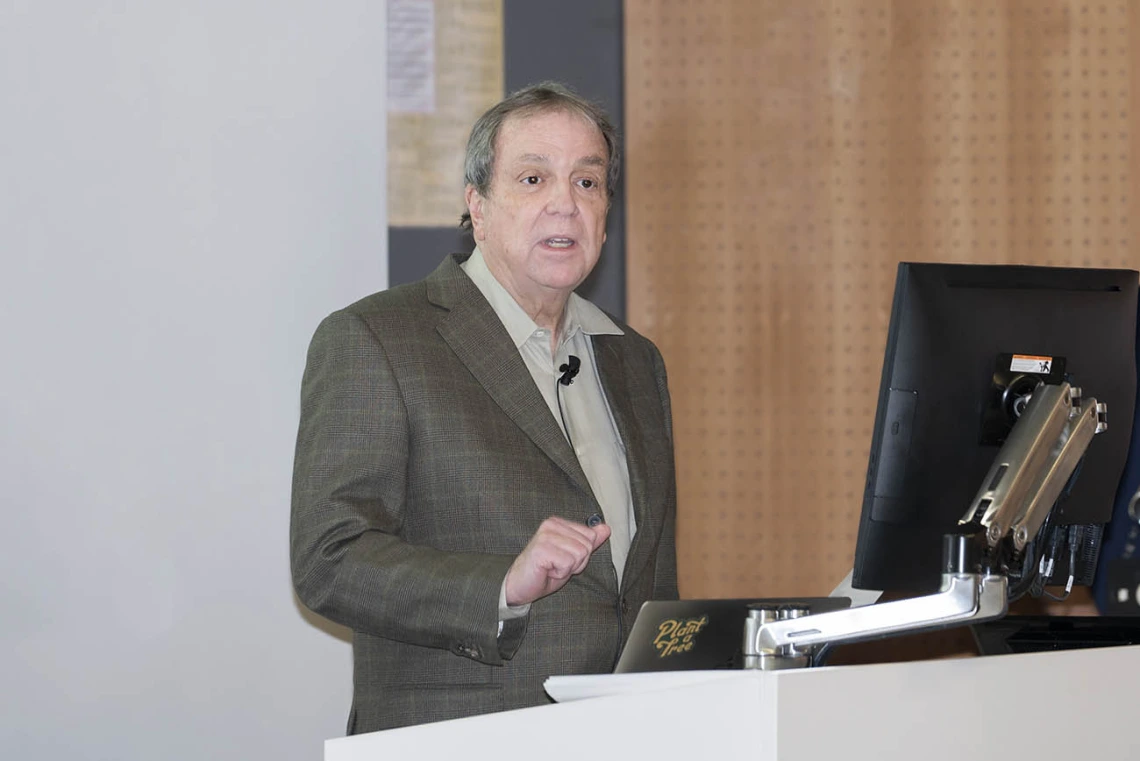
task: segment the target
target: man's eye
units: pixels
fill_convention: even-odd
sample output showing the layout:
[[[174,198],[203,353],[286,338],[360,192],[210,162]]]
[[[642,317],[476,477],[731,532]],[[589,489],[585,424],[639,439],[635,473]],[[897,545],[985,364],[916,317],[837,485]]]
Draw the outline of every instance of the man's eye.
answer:
[[[584,188],[591,189],[597,186],[594,180],[587,178],[583,178],[580,182],[580,185]]]
[[[539,178],[534,175],[523,177],[522,183],[530,185],[537,185],[539,182]]]

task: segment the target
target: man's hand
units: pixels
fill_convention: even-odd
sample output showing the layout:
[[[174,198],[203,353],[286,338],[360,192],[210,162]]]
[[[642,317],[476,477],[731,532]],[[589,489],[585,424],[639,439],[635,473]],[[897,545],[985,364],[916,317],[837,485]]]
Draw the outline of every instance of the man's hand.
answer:
[[[575,575],[584,570],[593,552],[610,537],[611,530],[605,523],[591,527],[554,516],[545,520],[508,570],[505,580],[506,602],[512,606],[525,605],[558,591]]]

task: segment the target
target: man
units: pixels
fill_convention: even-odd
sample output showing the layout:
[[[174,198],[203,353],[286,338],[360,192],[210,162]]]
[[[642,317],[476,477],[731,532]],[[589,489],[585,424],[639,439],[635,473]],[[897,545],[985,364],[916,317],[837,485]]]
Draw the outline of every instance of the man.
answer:
[[[545,84],[519,91],[488,111],[473,128],[465,163],[467,215],[478,246],[470,256],[451,255],[424,281],[375,294],[326,318],[313,337],[303,384],[293,492],[291,555],[295,588],[306,606],[354,631],[354,698],[347,731],[355,733],[546,703],[543,682],[548,675],[611,671],[642,601],[676,597],[675,494],[670,408],[663,361],[653,344],[573,293],[598,261],[618,165],[617,136],[602,111],[559,85]]]

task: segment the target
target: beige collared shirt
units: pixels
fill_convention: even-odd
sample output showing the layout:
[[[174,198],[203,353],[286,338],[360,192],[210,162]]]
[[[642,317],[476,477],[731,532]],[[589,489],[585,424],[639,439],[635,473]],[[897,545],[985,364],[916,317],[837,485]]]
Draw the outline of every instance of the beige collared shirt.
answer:
[[[480,249],[476,247],[471,257],[461,266],[488,301],[518,349],[550,410],[575,452],[611,529],[610,548],[619,587],[632,539],[636,529],[625,449],[604,393],[596,365],[591,335],[623,335],[621,329],[595,305],[574,293],[568,301],[561,334],[553,358],[549,331],[539,327],[489,271]],[[571,354],[581,360],[579,373],[570,385],[559,384],[560,366],[567,363]],[[503,613],[505,598],[501,593],[500,608]],[[589,516],[579,516],[584,523]]]

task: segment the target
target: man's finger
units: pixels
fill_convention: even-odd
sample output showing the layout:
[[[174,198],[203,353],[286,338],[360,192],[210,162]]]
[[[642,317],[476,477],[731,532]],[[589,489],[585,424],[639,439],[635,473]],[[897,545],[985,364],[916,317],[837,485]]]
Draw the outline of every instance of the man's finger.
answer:
[[[560,535],[580,537],[583,541],[592,546],[594,539],[594,530],[586,524],[572,521],[556,516],[551,516],[541,524],[537,533],[548,532]]]

